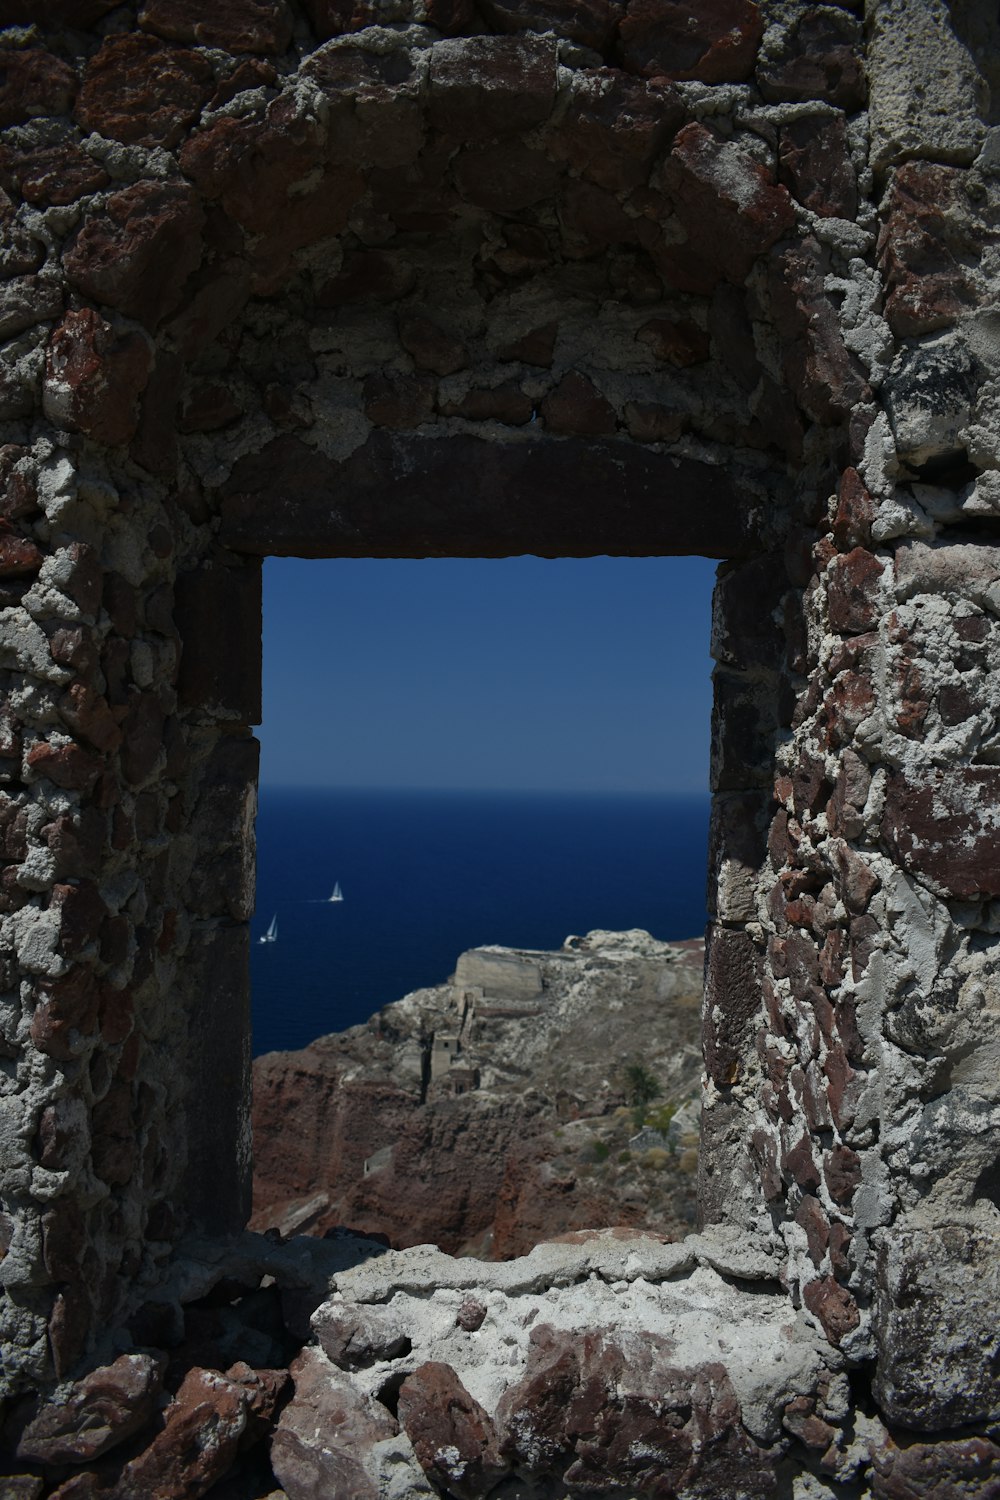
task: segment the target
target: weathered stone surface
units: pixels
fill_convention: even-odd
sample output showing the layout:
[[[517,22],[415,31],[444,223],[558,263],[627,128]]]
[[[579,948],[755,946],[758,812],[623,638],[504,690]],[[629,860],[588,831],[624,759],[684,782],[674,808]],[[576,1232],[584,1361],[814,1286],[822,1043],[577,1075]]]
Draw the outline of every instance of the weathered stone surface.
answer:
[[[208,16],[197,0],[146,0],[139,13],[139,23],[144,30],[175,41],[196,43],[208,47],[217,47],[236,53],[267,53],[284,51],[291,39],[292,16],[284,0],[217,0]]]
[[[453,1369],[445,1363],[430,1361],[418,1366],[404,1381],[399,1392],[398,1418],[410,1439],[424,1472],[459,1500],[477,1500],[505,1475],[507,1466],[500,1455],[498,1439],[492,1421],[479,1403],[470,1395]]]
[[[955,1223],[933,1228],[895,1227],[887,1238],[878,1267],[875,1315],[878,1361],[875,1388],[878,1404],[889,1420],[922,1432],[995,1422],[1000,1411],[1000,1338],[993,1313],[1000,1283],[1000,1259],[995,1232]]]
[[[411,355],[418,369],[426,370],[441,376],[446,376],[464,368],[468,361],[467,351],[461,339],[433,320],[419,314],[407,313],[399,319],[399,337],[404,349]]]
[[[968,50],[956,34],[944,0],[901,0],[895,5],[880,8],[873,20],[868,59],[871,92],[872,162],[879,169],[912,158],[950,163],[967,163],[975,156],[983,137],[982,113],[987,89]]]
[[[774,51],[757,68],[757,80],[764,97],[770,101],[787,100],[797,102],[824,100],[848,112],[862,109],[867,99],[862,55],[861,21],[837,7],[812,5],[799,14]]]
[[[137,330],[120,335],[91,308],[69,311],[53,331],[48,348],[43,399],[45,414],[63,430],[77,431],[111,446],[123,445],[134,435],[139,419],[137,400],[148,380],[154,357],[148,340]]]
[[[85,295],[137,319],[152,330],[178,302],[183,285],[202,259],[201,232],[205,216],[189,187],[176,182],[141,181],[110,196],[99,211],[85,220],[65,253],[63,262],[69,279]]]
[[[523,38],[477,37],[443,42],[434,49],[430,65],[428,115],[433,127],[461,140],[480,140],[515,134],[541,124],[550,116],[555,100],[555,50],[553,42]]]
[[[867,387],[858,363],[846,348],[836,309],[825,289],[822,251],[818,243],[810,235],[793,248],[778,252],[769,263],[771,297],[776,327],[783,340],[782,354],[786,377],[799,405],[813,419],[829,426],[844,419],[851,408],[866,397]]]
[[[558,178],[558,170],[546,153],[516,143],[471,148],[460,153],[455,163],[455,179],[458,190],[463,199],[491,212],[514,213],[553,195]]]
[[[650,246],[655,261],[681,291],[709,292],[722,276],[734,282],[744,282],[755,259],[766,251],[790,229],[795,219],[794,205],[785,188],[774,184],[767,170],[742,149],[738,140],[727,140],[702,123],[690,123],[679,132],[672,150],[654,176],[653,185],[662,189],[688,237],[685,243]]]
[[[84,130],[125,142],[169,148],[177,144],[211,94],[215,80],[208,62],[199,54],[186,49],[165,46],[150,37],[134,34],[110,39],[86,65],[74,113]]]
[[[737,1081],[743,1070],[761,1015],[761,957],[747,933],[712,926],[707,949],[704,1036],[706,1069],[718,1086],[725,1087]]]
[[[65,1401],[45,1406],[27,1426],[18,1445],[18,1456],[29,1461],[49,1465],[91,1462],[139,1431],[154,1414],[157,1396],[162,1387],[164,1360],[147,1353],[122,1355],[110,1365],[93,1371],[75,1384]]]
[[[708,84],[742,80],[752,73],[765,24],[755,0],[723,0],[695,11],[689,6],[672,0],[632,0],[619,30],[625,66],[631,71],[677,79],[694,79]]]
[[[938,339],[903,347],[890,370],[883,389],[883,397],[899,456],[910,466],[918,468],[932,460],[960,458],[964,453],[963,430],[968,422],[977,382],[972,359],[964,343],[942,334]]]
[[[804,1304],[818,1319],[831,1343],[837,1346],[860,1324],[860,1313],[856,1303],[850,1292],[831,1277],[827,1276],[806,1284],[802,1293]]]
[[[959,769],[891,774],[888,779],[881,834],[894,858],[912,873],[930,881],[945,892],[960,898],[1000,896],[1000,768],[976,766]]]
[[[857,212],[858,198],[855,170],[848,154],[846,125],[843,117],[804,116],[786,123],[781,129],[779,151],[779,178],[796,200],[816,214],[852,220]]]

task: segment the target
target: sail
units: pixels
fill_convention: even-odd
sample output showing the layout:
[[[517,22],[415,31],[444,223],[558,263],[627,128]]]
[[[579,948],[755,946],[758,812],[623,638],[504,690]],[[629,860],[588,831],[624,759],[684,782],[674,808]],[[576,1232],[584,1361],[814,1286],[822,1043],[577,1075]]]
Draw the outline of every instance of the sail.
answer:
[[[329,902],[338,902],[344,899],[339,882],[336,882],[330,897],[329,898]]]

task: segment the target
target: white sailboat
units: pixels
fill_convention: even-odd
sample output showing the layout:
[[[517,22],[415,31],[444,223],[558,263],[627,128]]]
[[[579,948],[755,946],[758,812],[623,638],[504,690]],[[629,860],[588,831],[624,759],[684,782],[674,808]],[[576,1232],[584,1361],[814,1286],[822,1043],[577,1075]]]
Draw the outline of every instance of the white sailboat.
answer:
[[[327,902],[342,902],[344,899],[339,882],[336,882],[332,892]]]
[[[275,914],[272,918],[271,922],[265,933],[259,939],[260,944],[273,943],[277,941],[277,915]]]

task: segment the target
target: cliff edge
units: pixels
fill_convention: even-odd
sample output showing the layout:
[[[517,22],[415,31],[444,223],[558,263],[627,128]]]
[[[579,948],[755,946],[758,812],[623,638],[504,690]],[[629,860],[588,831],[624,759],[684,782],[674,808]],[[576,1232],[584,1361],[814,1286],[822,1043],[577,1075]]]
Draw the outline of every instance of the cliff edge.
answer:
[[[693,1219],[703,948],[701,939],[671,945],[636,930],[571,937],[555,953],[485,946],[462,954],[448,983],[417,991],[380,1010],[367,1024],[319,1039],[301,1051],[266,1054],[254,1063],[254,1229],[319,1235],[339,1224],[386,1236],[394,1249],[430,1243],[450,1253],[505,1259],[525,1253],[542,1240],[576,1229],[623,1224],[677,1238],[689,1230]]]

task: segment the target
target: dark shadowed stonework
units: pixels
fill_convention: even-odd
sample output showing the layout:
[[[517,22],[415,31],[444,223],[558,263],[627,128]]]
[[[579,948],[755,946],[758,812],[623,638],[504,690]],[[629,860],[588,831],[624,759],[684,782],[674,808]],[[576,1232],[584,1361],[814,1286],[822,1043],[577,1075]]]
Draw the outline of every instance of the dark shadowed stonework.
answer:
[[[128,1349],[200,1349],[164,1375],[172,1400],[153,1446],[135,1446],[161,1355],[77,1389],[67,1411],[95,1400],[124,1445],[113,1464],[61,1493],[159,1494],[208,1423],[220,1438],[179,1484],[203,1494],[276,1419],[288,1362],[333,1271],[311,1251],[241,1241],[249,1182],[246,926],[252,900],[261,555],[705,554],[718,558],[710,948],[701,1175],[707,1237],[654,1263],[616,1244],[538,1276],[547,1309],[505,1393],[476,1386],[476,1364],[412,1326],[404,1341],[423,1354],[375,1390],[313,1348],[298,1361],[274,1459],[287,1494],[384,1493],[393,1452],[411,1493],[477,1494],[512,1472],[541,1500],[573,1484],[593,1494],[766,1495],[794,1477],[803,1498],[865,1483],[879,1497],[993,1493],[998,1481],[997,1280],[999,1122],[1000,351],[995,318],[1000,152],[988,90],[997,22],[985,0],[810,4],[802,0],[226,0],[0,4],[0,693],[0,1309],[7,1452],[32,1413],[19,1399]],[[673,1278],[689,1276],[739,1329],[751,1294],[810,1345],[798,1387],[772,1383],[763,1405],[681,1318],[671,1355],[650,1341]],[[565,1348],[558,1277],[632,1286],[639,1265],[659,1293]],[[463,1264],[442,1261],[343,1283],[364,1307],[420,1287],[466,1297]],[[51,1493],[66,1475],[27,1438],[12,1494]],[[249,1342],[202,1302],[214,1284],[268,1325]],[[879,1417],[850,1407],[848,1370],[873,1391]],[[482,1297],[528,1296],[515,1270]],[[339,1422],[344,1448],[316,1448],[314,1434]],[[469,1467],[445,1473],[442,1443]]]

